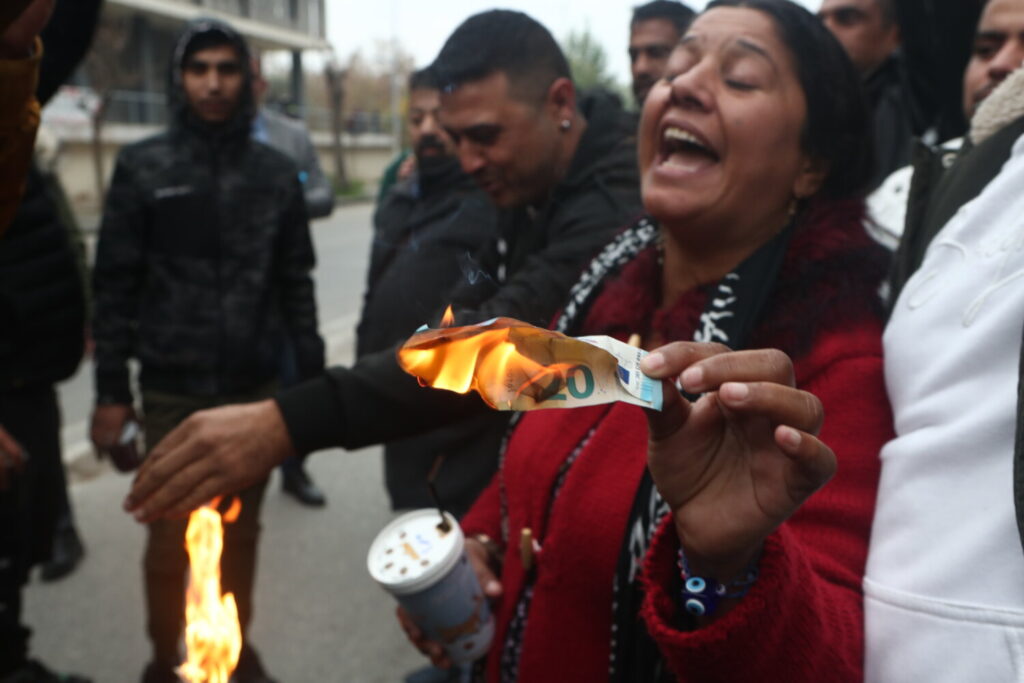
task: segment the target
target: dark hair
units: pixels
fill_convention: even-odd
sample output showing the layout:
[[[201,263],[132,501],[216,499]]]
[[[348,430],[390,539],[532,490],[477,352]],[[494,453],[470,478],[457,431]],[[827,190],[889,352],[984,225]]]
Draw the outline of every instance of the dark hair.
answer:
[[[651,20],[666,20],[673,24],[680,34],[684,33],[695,14],[691,8],[676,0],[653,0],[644,4],[634,7],[630,27],[634,26],[640,22]]]
[[[408,81],[408,88],[410,91],[418,89],[440,90],[441,85],[436,73],[430,66],[411,72]]]
[[[780,38],[789,50],[806,102],[806,119],[801,137],[801,144],[804,152],[830,166],[821,193],[833,197],[853,196],[865,192],[874,173],[873,127],[859,76],[839,42],[817,17],[804,8],[788,0],[713,0],[704,12],[720,7],[749,8],[766,14],[773,20]]]
[[[883,21],[887,27],[897,22],[897,17],[895,4],[895,0],[876,0],[880,10]]]
[[[524,13],[507,10],[492,10],[471,16],[455,29],[443,46],[432,66],[439,78],[443,89],[453,89],[463,84],[485,78],[496,72],[506,73],[511,91],[521,101],[536,102],[542,101],[551,84],[558,78],[572,78],[568,62],[554,38],[545,27]]]
[[[184,67],[192,55],[201,51],[226,45],[235,49],[240,60],[248,57],[239,50],[239,39],[237,34],[229,33],[229,27],[216,20],[201,20],[192,27],[192,35],[183,46],[179,67]]]

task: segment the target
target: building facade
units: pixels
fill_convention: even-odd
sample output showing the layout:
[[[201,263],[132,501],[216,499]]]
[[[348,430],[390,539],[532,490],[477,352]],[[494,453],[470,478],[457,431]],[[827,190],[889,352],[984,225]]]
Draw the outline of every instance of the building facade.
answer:
[[[304,89],[304,53],[318,55],[310,60],[320,65],[331,48],[326,38],[326,0],[106,0],[92,49],[83,68],[44,111],[44,136],[54,151],[50,156],[71,200],[87,227],[95,221],[117,149],[159,130],[167,121],[166,97],[171,56],[176,38],[187,21],[206,16],[224,19],[246,37],[255,55],[272,55],[278,76],[273,80],[273,103],[288,105],[288,111],[306,118],[328,174],[333,175],[332,139],[326,128],[329,117],[323,107],[309,107]],[[343,140],[348,175],[370,185],[377,179],[391,155],[392,141],[390,134],[346,135]],[[287,76],[281,79],[282,63]]]

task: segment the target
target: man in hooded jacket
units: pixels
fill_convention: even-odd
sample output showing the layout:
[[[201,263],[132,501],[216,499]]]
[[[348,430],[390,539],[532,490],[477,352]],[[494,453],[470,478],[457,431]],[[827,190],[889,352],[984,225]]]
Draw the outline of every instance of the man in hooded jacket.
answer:
[[[101,225],[94,276],[97,397],[91,437],[101,451],[114,447],[134,414],[128,359],[139,360],[145,438],[150,447],[193,412],[226,403],[254,401],[271,396],[279,368],[279,339],[284,331],[293,339],[299,378],[312,377],[323,369],[324,347],[318,334],[312,278],[314,255],[297,167],[283,154],[250,138],[254,106],[249,54],[245,42],[228,24],[203,18],[187,26],[172,56],[171,124],[165,132],[124,148],[119,155]],[[187,559],[183,541],[186,519],[149,524],[144,566],[149,632],[154,655],[143,674],[143,682],[177,681]],[[234,594],[244,635],[251,616],[260,509],[265,479],[239,493],[243,507],[237,522],[227,525],[221,564],[223,589]],[[246,642],[234,678],[237,682],[270,681],[253,648]]]

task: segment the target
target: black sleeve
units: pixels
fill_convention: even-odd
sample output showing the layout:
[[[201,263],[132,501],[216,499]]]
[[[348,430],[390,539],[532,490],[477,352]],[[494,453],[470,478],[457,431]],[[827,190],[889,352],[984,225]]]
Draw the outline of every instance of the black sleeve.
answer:
[[[47,25],[41,33],[44,49],[40,70],[40,77],[36,93],[40,104],[44,105],[72,74],[86,54],[92,41],[103,0],[57,0],[52,17]]]
[[[944,141],[962,135],[966,130],[962,99],[962,84],[964,71],[970,56],[974,34],[985,0],[963,0],[956,2],[945,0],[896,0],[897,17],[900,25],[906,82],[913,101],[914,132],[921,133],[923,129],[937,124],[940,140]]]
[[[293,443],[299,454],[336,446],[352,449],[418,434],[490,410],[475,393],[464,395],[422,387],[398,367],[395,348],[364,356],[352,368],[332,367],[318,378],[282,392],[277,399]],[[589,258],[641,210],[632,155],[622,166],[624,173],[608,173],[598,179],[592,192],[580,193],[574,200],[561,206],[548,224],[549,244],[531,255],[509,280],[499,287],[493,272],[484,272],[474,286],[464,286],[452,297],[463,306],[456,311],[456,324],[476,322],[500,315],[515,317],[546,326],[567,300],[568,292]],[[478,261],[483,271],[493,268],[496,251],[492,246]]]
[[[340,446],[350,450],[418,434],[490,410],[475,393],[464,395],[419,386],[416,380],[402,371],[396,361],[394,348],[364,356],[352,368],[332,367],[319,377],[286,390],[276,396],[295,449],[302,454],[326,448]]]
[[[131,403],[132,399],[129,378],[128,360],[134,354],[139,310],[139,293],[142,289],[144,264],[144,243],[143,239],[144,205],[126,150],[121,150],[108,192],[99,234],[93,277],[93,295],[94,315],[92,328],[95,345],[94,359],[97,400],[106,402]]]

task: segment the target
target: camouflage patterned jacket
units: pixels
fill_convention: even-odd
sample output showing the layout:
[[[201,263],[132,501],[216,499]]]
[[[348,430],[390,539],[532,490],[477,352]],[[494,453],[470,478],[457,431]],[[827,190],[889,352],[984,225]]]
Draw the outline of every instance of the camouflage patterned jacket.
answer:
[[[311,270],[315,260],[301,189],[293,162],[264,144],[249,141],[246,134],[219,137],[182,124],[164,133],[124,148],[118,158],[101,225],[94,276],[96,389],[99,402],[130,402],[128,359],[140,360],[142,389],[206,396],[244,392],[276,379],[284,331],[293,338],[300,378],[313,376],[323,368],[324,350],[318,332]]]

